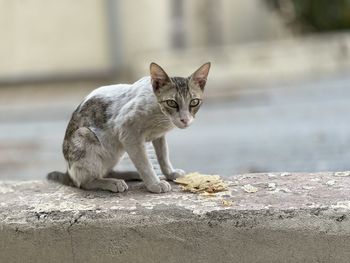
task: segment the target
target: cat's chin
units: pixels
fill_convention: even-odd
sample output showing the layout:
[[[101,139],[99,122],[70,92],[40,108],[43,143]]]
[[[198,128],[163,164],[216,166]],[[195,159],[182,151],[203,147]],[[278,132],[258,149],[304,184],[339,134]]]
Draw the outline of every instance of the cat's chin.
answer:
[[[189,127],[191,125],[189,124],[184,124],[180,123],[182,124],[177,123],[173,123],[177,128],[181,129],[185,129]]]

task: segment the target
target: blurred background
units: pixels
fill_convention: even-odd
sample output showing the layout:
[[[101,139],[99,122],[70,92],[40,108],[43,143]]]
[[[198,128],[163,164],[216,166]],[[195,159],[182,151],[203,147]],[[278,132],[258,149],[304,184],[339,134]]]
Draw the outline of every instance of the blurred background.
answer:
[[[148,74],[149,63],[153,61],[163,66],[171,75],[188,76],[204,62],[211,61],[212,67],[206,89],[206,100],[193,125],[188,130],[175,130],[168,135],[173,166],[190,171],[227,175],[250,172],[350,170],[350,38],[350,0],[344,0],[152,0],[59,0],[0,0],[0,180],[42,179],[49,170],[66,170],[61,148],[65,130],[71,114],[83,98],[94,88],[113,83],[131,83]],[[121,167],[132,166],[126,161]]]

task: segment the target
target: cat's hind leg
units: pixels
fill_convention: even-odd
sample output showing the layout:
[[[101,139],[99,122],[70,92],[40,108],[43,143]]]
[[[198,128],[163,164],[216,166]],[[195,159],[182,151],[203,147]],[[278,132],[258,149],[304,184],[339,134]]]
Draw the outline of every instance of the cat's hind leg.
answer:
[[[83,127],[77,130],[70,139],[70,143],[68,157],[68,172],[72,180],[77,187],[88,190],[106,190],[114,192],[122,192],[127,191],[128,187],[124,180],[112,178],[104,178],[108,171],[114,166],[115,162],[108,151],[101,144],[97,136],[89,128]]]
[[[102,178],[100,179],[95,179],[91,181],[86,182],[80,186],[83,187],[81,188],[88,190],[105,190],[113,192],[123,192],[127,190],[128,189],[128,185],[126,184],[124,180],[111,178]]]

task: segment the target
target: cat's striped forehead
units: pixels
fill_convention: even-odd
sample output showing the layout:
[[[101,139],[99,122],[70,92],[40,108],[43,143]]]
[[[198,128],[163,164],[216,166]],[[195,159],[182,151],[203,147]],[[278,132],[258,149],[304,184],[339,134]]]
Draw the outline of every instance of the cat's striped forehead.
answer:
[[[177,91],[180,94],[184,97],[186,97],[190,94],[189,87],[189,78],[177,77],[171,77],[171,82],[174,84]]]

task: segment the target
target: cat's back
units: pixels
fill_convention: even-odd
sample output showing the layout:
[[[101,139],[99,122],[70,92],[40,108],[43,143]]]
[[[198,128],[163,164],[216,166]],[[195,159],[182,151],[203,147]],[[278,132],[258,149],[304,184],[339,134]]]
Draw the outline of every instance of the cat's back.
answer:
[[[123,107],[125,108],[128,104],[134,104],[142,100],[151,100],[147,94],[153,95],[151,91],[150,81],[150,77],[145,77],[132,84],[119,84],[99,87],[91,92],[82,102],[73,113],[67,128],[67,132],[66,136],[70,134],[80,127],[95,127],[101,129],[103,129],[106,123],[112,118],[116,117]]]
[[[82,105],[88,101],[96,99],[101,99],[107,101],[114,102],[120,105],[133,99],[143,93],[149,93],[150,89],[150,77],[145,77],[132,84],[119,84],[104,86],[98,88],[94,90],[83,100]]]
[[[69,146],[71,143],[71,138],[79,128],[85,127],[91,130],[91,131],[100,133],[108,130],[110,120],[116,117],[123,107],[139,96],[138,94],[145,91],[141,91],[150,88],[146,85],[150,85],[150,80],[146,77],[132,84],[120,84],[105,86],[96,89],[86,96],[73,113],[67,127],[63,144],[63,152],[66,159],[69,151]]]

